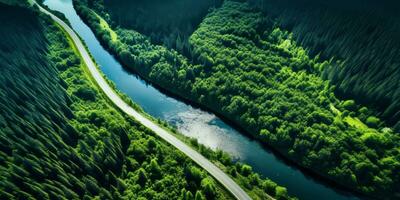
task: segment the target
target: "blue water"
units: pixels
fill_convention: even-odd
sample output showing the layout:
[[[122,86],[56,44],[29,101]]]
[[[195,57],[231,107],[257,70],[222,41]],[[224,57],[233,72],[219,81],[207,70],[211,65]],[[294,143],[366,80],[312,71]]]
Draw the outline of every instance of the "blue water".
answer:
[[[267,177],[279,184],[288,188],[289,193],[302,199],[307,199],[311,200],[318,199],[328,200],[357,199],[354,195],[334,188],[323,181],[305,174],[297,168],[284,162],[258,142],[251,139],[242,134],[224,122],[213,114],[193,107],[166,95],[162,93],[136,76],[123,69],[120,63],[113,58],[100,44],[91,30],[85,24],[76,13],[72,5],[71,0],[46,0],[45,4],[54,10],[62,12],[70,22],[73,28],[84,41],[104,74],[115,83],[117,89],[128,95],[148,113],[154,117],[162,119],[177,127],[180,132],[187,136],[198,139],[199,143],[203,144],[214,149],[220,149],[228,153],[242,162],[251,166],[254,170],[264,177]]]

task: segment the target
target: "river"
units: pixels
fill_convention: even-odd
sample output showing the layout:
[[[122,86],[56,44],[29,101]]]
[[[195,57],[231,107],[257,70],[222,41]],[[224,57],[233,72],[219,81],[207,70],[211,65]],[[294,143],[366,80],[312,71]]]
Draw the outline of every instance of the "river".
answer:
[[[117,89],[128,95],[132,100],[138,104],[148,113],[154,117],[164,120],[177,127],[180,132],[185,135],[197,139],[200,143],[213,149],[220,149],[228,153],[238,160],[249,165],[258,173],[262,176],[269,178],[279,184],[288,188],[289,194],[296,196],[301,199],[311,200],[318,199],[329,200],[360,199],[350,193],[337,188],[318,178],[313,177],[294,166],[284,161],[272,152],[256,141],[251,139],[223,121],[213,114],[191,106],[181,101],[168,96],[164,94],[135,75],[125,70],[116,59],[102,47],[91,30],[79,17],[73,7],[71,0],[47,0],[43,3],[50,8],[58,11],[64,14],[71,24],[73,28],[83,40],[86,44],[90,52],[107,78],[115,83]]]

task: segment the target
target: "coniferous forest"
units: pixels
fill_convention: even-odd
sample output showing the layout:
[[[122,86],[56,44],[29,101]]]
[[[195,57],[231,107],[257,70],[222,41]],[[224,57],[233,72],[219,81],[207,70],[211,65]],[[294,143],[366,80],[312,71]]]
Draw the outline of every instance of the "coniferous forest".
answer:
[[[250,139],[256,141],[292,168],[322,182],[325,186],[361,199],[400,199],[400,23],[399,6],[393,1],[353,0],[323,1],[309,0],[72,0],[76,12],[89,27],[103,46],[123,65],[124,69],[146,84],[150,84],[170,97],[216,115]],[[39,5],[30,0],[0,0],[0,199],[197,199],[236,199],[229,186],[224,184],[205,167],[197,164],[181,149],[162,137],[156,131],[122,109],[108,95],[96,81],[84,60],[82,52],[61,25],[38,9],[41,5],[69,24],[67,17],[38,1]],[[122,100],[152,122],[192,150],[197,151],[218,168],[253,199],[301,199],[283,185],[278,184],[252,167],[253,163],[247,164],[218,148],[213,149],[179,133],[179,129],[150,115],[128,96],[120,91],[105,72],[104,77]],[[262,168],[273,171],[273,161]]]
[[[122,0],[116,1],[105,1],[108,8],[113,11],[109,13],[111,18],[115,19],[117,24],[136,30],[149,36],[152,42],[159,44],[162,44],[170,48],[177,48],[183,51],[187,52],[189,47],[187,42],[189,37],[201,22],[203,18],[208,12],[210,8],[217,7],[223,4],[221,0],[186,1],[178,0],[173,0],[165,1],[161,0],[155,1],[148,1],[136,0],[132,1]],[[96,6],[95,2],[92,6]]]
[[[213,178],[182,153],[157,137],[153,132],[122,113],[111,104],[90,77],[76,49],[61,28],[46,15],[42,14],[34,7],[11,6],[0,3],[1,38],[0,45],[0,83],[0,113],[0,199],[220,199],[234,199],[231,195]],[[226,154],[208,149],[193,141],[195,148],[224,169],[254,199],[266,199],[268,194],[280,199],[289,199],[286,189],[269,180],[260,178],[249,166],[235,162]]]
[[[342,97],[355,99],[358,103],[370,105],[384,119],[398,131],[400,130],[400,76],[399,60],[400,50],[400,16],[398,12],[399,6],[397,2],[388,0],[378,1],[367,0],[339,1],[329,1],[307,0],[296,1],[286,0],[281,1],[271,0],[249,0],[253,6],[257,7],[276,19],[276,23],[293,33],[294,40],[309,49],[310,55],[318,55],[323,59],[328,60],[333,59],[336,63],[323,70],[322,74],[323,78],[331,80],[336,87],[336,93]]]
[[[398,197],[400,160],[397,120],[397,106],[399,102],[395,97],[399,91],[396,77],[396,51],[395,42],[380,40],[380,38],[398,39],[380,34],[381,28],[353,26],[359,20],[342,22],[333,17],[329,23],[352,27],[353,32],[342,34],[344,27],[317,30],[313,32],[292,21],[290,17],[298,14],[284,11],[269,15],[267,10],[272,8],[265,1],[253,2],[226,0],[221,6],[210,7],[209,12],[188,39],[189,54],[181,50],[178,39],[175,48],[159,44],[151,40],[151,33],[135,29],[135,23],[128,23],[137,18],[128,14],[115,13],[118,7],[128,6],[114,1],[98,0],[74,1],[78,12],[102,41],[128,68],[158,86],[222,115],[245,130],[251,135],[267,145],[272,147],[291,160],[316,173],[341,185],[371,196],[387,196],[391,198]],[[311,15],[297,20],[305,20],[304,25],[315,29],[320,26],[306,21],[317,17]],[[355,35],[362,37],[357,31],[368,31],[367,37],[353,43]],[[312,45],[314,39],[335,45]],[[396,32],[387,30],[388,35]],[[371,21],[365,20],[364,25]],[[348,41],[347,45],[340,45]]]

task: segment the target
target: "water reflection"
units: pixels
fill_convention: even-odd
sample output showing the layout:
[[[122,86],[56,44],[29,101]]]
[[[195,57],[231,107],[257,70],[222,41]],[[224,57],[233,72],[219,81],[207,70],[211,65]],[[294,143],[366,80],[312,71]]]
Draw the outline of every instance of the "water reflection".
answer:
[[[200,143],[214,149],[221,149],[242,161],[252,166],[254,170],[263,176],[271,179],[279,184],[288,188],[289,193],[294,195],[302,199],[322,199],[326,200],[353,199],[358,199],[352,195],[333,188],[319,180],[311,177],[305,174],[295,167],[284,162],[268,150],[264,148],[257,142],[243,135],[214,115],[193,107],[175,99],[167,96],[162,93],[136,76],[126,71],[100,44],[92,32],[81,20],[73,8],[71,0],[46,0],[45,2],[50,8],[64,13],[74,29],[81,37],[87,45],[89,50],[107,78],[113,81],[118,89],[126,94],[142,107],[146,112],[153,116],[167,121],[177,127],[180,132],[189,137],[197,138]]]

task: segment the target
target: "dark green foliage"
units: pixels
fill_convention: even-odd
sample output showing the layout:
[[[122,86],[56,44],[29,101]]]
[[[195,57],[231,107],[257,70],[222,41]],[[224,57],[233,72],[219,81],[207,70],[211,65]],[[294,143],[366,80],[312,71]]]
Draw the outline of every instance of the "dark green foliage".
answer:
[[[251,167],[247,165],[243,165],[240,170],[243,175],[246,176],[247,176],[251,173],[252,169]]]
[[[188,167],[184,170],[186,171],[185,174],[187,181],[192,181],[194,185],[195,184],[199,184],[203,178],[204,176],[202,172],[196,167]]]
[[[60,52],[48,45],[50,39],[54,44],[69,45],[58,38],[64,36],[58,32],[50,33],[50,31],[58,30],[54,26],[46,24],[46,20],[33,11],[15,7],[0,5],[0,19],[3,23],[0,29],[0,52],[1,73],[0,80],[0,108],[0,117],[2,122],[0,130],[1,141],[0,145],[2,161],[0,165],[1,189],[3,193],[1,199],[25,198],[48,199],[55,199],[58,195],[70,199],[82,198],[84,195],[97,196],[101,190],[110,189],[110,184],[103,182],[103,175],[95,172],[100,171],[118,171],[117,162],[106,166],[99,161],[91,159],[85,155],[78,154],[80,143],[87,141],[72,120],[75,118],[75,110],[71,110],[71,97],[65,90],[67,86],[59,77],[58,71],[54,68],[55,60],[49,53],[49,47],[56,53]],[[104,140],[113,140],[107,148],[114,148],[113,152],[122,150],[118,149],[119,137],[104,137]],[[104,149],[103,156],[118,160],[116,155]],[[103,142],[99,139],[92,144],[96,145]]]
[[[91,88],[81,87],[74,93],[77,97],[78,97],[84,100],[96,101],[95,100],[96,95],[95,90],[94,92]]]
[[[358,102],[372,106],[390,125],[395,125],[400,132],[400,62],[399,58],[400,52],[400,15],[398,11],[399,6],[397,2],[385,0],[380,1],[366,0],[357,0],[347,1],[343,0],[333,1],[307,0],[247,0],[264,11],[267,15],[277,18],[277,24],[291,30],[296,41],[308,48],[313,56],[319,54],[322,59],[330,60],[333,56],[338,63],[323,69],[322,74],[324,78],[331,80],[337,87],[337,93],[342,96],[354,98]]]
[[[141,167],[138,171],[138,184],[142,186],[143,187],[146,183],[148,179],[146,171],[142,168]]]
[[[205,198],[203,194],[202,195],[201,191],[196,191],[195,200],[205,200]]]
[[[208,198],[206,199],[214,199],[214,198],[216,195],[216,188],[215,184],[212,179],[206,178],[201,181],[201,187],[204,192],[206,197]]]
[[[366,124],[371,127],[375,127],[374,128],[378,127],[378,126],[380,122],[380,120],[378,118],[371,116],[366,119]]]
[[[176,199],[184,193],[185,199],[193,199],[195,194],[202,199],[205,195],[210,198],[219,199],[231,199],[232,197],[203,170],[197,167],[192,161],[177,150],[156,138],[153,133],[136,122],[122,114],[109,104],[89,77],[75,52],[71,47],[62,31],[47,16],[40,16],[34,11],[0,4],[0,20],[6,24],[0,28],[0,64],[0,108],[0,199],[148,199]],[[231,165],[229,156],[207,150],[207,155],[223,158],[224,163]],[[190,169],[193,180],[187,178],[186,169]]]
[[[141,0],[104,0],[104,6],[110,10],[110,17],[117,25],[136,30],[150,37],[152,41],[159,44],[163,44],[170,48],[174,48],[187,51],[189,47],[188,42],[189,37],[200,23],[210,8],[221,6],[222,0],[204,0],[200,1],[196,0],[149,0],[145,1]],[[102,7],[102,5],[89,0],[87,3],[93,7]]]
[[[182,199],[188,200],[192,200],[194,198],[192,193],[189,191],[187,191],[184,198]]]
[[[194,163],[177,150],[154,137],[152,132],[144,128],[109,105],[89,78],[75,53],[58,27],[48,18],[30,10],[0,4],[0,20],[5,23],[0,28],[0,64],[0,185],[0,199],[108,199],[137,198],[176,199],[187,186],[184,174],[184,167],[194,167]],[[232,199],[229,195],[218,185],[217,199]],[[141,145],[144,154],[132,155],[131,149]],[[202,189],[200,185],[193,188],[193,192]],[[200,170],[205,177],[209,177],[204,171]]]
[[[26,7],[29,6],[28,0],[0,0],[0,4],[1,3],[9,5],[13,5]]]
[[[287,189],[279,186],[275,189],[276,196],[278,200],[285,199],[287,194]]]
[[[376,122],[368,109],[361,108],[352,100],[342,101],[335,97],[335,88],[318,75],[320,71],[336,64],[332,62],[320,62],[318,58],[311,58],[306,51],[295,42],[290,33],[274,25],[272,20],[255,11],[245,3],[226,1],[222,7],[211,12],[204,20],[190,38],[192,63],[177,52],[152,44],[143,36],[133,30],[119,28],[115,30],[118,35],[118,41],[102,41],[117,55],[125,54],[119,57],[128,67],[154,83],[174,93],[214,110],[244,128],[256,138],[274,147],[289,158],[310,169],[345,186],[373,195],[384,194],[396,195],[400,182],[400,177],[397,172],[400,168],[398,151],[400,138],[398,134],[384,127],[383,123]],[[78,11],[98,35],[111,34],[106,30],[102,29],[96,16],[84,3],[75,1]],[[246,166],[229,171],[232,175],[243,170],[248,178],[245,187],[250,188],[252,184],[257,183],[257,178],[247,173]],[[285,193],[280,187],[275,193]],[[104,16],[105,10],[96,10]],[[193,185],[198,184],[193,180]],[[102,0],[96,1],[101,4]]]

